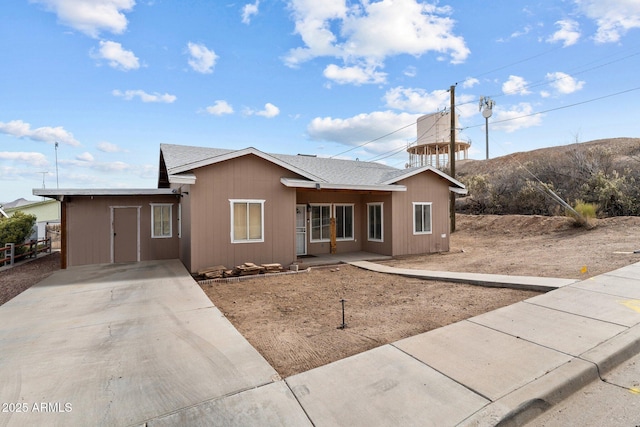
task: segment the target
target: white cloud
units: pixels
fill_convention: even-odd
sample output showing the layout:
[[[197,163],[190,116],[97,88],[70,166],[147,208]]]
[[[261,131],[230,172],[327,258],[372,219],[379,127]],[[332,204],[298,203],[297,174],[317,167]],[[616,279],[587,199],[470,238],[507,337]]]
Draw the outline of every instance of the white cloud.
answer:
[[[250,24],[251,18],[253,16],[258,14],[258,12],[260,0],[256,0],[256,2],[252,4],[245,4],[242,10],[242,22],[245,24]]]
[[[404,75],[408,77],[415,77],[417,74],[417,68],[413,66],[407,66],[403,72]]]
[[[620,37],[631,29],[640,28],[640,2],[633,0],[574,0],[580,11],[589,18],[595,21],[599,27],[593,39],[598,43],[606,43],[619,41]]]
[[[477,78],[469,77],[462,83],[462,87],[466,89],[469,88],[471,88],[479,84],[479,80]]]
[[[214,105],[206,107],[205,111],[212,115],[221,116],[227,114],[231,114],[234,112],[233,108],[230,104],[223,100],[216,100]]]
[[[128,22],[123,12],[128,12],[132,10],[135,4],[135,0],[29,0],[32,2],[43,4],[47,10],[55,13],[61,23],[80,31],[91,37],[98,37],[101,31],[108,31],[112,33],[119,34],[124,32],[128,24]]]
[[[342,0],[313,1],[305,0],[290,0],[289,4],[295,23],[295,32],[301,36],[304,46],[290,50],[285,59],[287,65],[293,67],[316,57],[334,57],[344,60],[344,70],[356,64],[364,64],[375,69],[384,65],[384,60],[390,56],[405,54],[417,56],[430,52],[441,54],[448,54],[452,63],[459,63],[464,61],[470,53],[462,37],[453,34],[454,21],[448,16],[451,12],[450,8],[437,6],[412,0],[383,0],[374,2],[366,1],[354,2],[349,6]]]
[[[561,28],[546,40],[551,43],[558,42],[563,42],[564,47],[570,46],[576,43],[579,39],[581,35],[579,29],[579,25],[575,20],[566,19],[555,22]]]
[[[218,58],[214,51],[207,48],[204,44],[200,44],[189,42],[187,46],[188,52],[190,56],[188,63],[194,71],[204,74],[209,74],[213,72],[213,69]]]
[[[140,68],[139,60],[132,51],[125,50],[120,43],[109,41],[100,41],[100,46],[97,52],[93,51],[91,53],[92,58],[100,60],[103,59],[108,61],[109,66],[116,69],[127,71]]]
[[[76,160],[78,160],[84,162],[92,162],[94,161],[94,157],[88,152],[84,152],[76,156]]]
[[[341,67],[334,64],[330,64],[325,69],[323,74],[328,79],[340,84],[353,84],[357,85],[366,84],[376,84],[385,83],[387,74],[375,71],[375,66],[364,67],[362,66],[353,66]]]
[[[126,100],[131,100],[136,97],[139,97],[142,102],[149,103],[172,103],[178,98],[174,95],[171,95],[167,93],[163,94],[156,93],[150,94],[142,90],[128,90],[123,92],[119,90],[113,90],[112,93],[115,96],[124,98]]]
[[[425,114],[441,110],[448,106],[450,103],[449,91],[445,90],[435,90],[431,92],[426,92],[425,90],[417,88],[407,88],[400,86],[388,90],[384,95],[384,99],[388,107],[409,112]]]
[[[25,164],[32,167],[43,167],[48,165],[48,162],[46,158],[42,153],[36,152],[0,152],[0,160],[8,160],[16,162]]]
[[[584,81],[580,81],[569,75],[565,73],[561,72],[556,72],[552,73],[546,73],[546,79],[550,82],[550,86],[554,88],[558,94],[569,94],[578,91],[582,89],[585,83]]]
[[[266,103],[263,110],[257,111],[250,109],[245,109],[244,112],[245,115],[255,115],[264,117],[271,118],[275,117],[281,113],[278,107],[270,103]]]
[[[502,84],[502,90],[505,95],[526,95],[531,93],[527,88],[528,84],[524,78],[519,76],[510,75],[508,80]]]
[[[330,141],[352,146],[358,145],[395,131],[405,126],[415,123],[420,114],[398,113],[390,111],[378,111],[370,113],[365,113],[344,119],[328,117],[318,117],[313,119],[307,127],[307,133],[312,140],[321,141]],[[373,152],[383,152],[397,148],[406,144],[407,139],[416,139],[416,126],[409,126],[390,137],[367,145],[367,149]]]
[[[533,107],[528,103],[520,103],[507,110],[502,109],[499,107],[494,107],[493,121],[489,124],[493,130],[498,130],[510,133],[520,129],[522,129],[541,125],[543,115],[539,114],[533,115]]]
[[[59,142],[65,144],[73,146],[79,146],[80,142],[75,139],[71,133],[67,131],[62,127],[42,127],[34,129],[31,129],[31,125],[20,120],[15,120],[5,123],[0,121],[0,133],[7,134],[19,138],[25,138],[37,141],[51,143]]]
[[[97,144],[96,148],[100,151],[108,153],[122,152],[126,151],[115,144],[107,142],[101,142]]]

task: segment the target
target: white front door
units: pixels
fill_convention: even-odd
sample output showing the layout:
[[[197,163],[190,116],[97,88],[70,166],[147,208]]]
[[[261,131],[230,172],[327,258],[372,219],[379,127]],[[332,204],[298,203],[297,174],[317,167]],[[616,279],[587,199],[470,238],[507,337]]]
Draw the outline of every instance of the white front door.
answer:
[[[307,251],[306,242],[306,205],[300,204],[296,206],[296,255],[306,255]]]

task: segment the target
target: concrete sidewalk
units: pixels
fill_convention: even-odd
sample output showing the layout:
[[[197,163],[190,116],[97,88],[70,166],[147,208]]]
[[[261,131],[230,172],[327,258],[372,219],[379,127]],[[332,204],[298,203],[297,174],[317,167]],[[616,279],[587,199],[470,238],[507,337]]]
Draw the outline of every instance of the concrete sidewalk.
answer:
[[[531,299],[445,327],[389,344],[282,380],[212,304],[177,260],[134,264],[80,267],[59,272],[0,307],[0,403],[7,404],[7,412],[0,411],[0,426],[55,425],[207,426],[211,425],[420,426],[471,426],[520,425],[606,374],[614,369],[640,353],[640,263],[580,282],[569,284]],[[640,379],[623,379],[630,391]]]
[[[579,280],[573,279],[552,278],[542,277],[505,275],[474,273],[437,271],[393,267],[379,264],[367,261],[350,261],[348,264],[364,269],[377,272],[389,274],[393,274],[429,280],[441,280],[451,282],[493,287],[506,287],[516,289],[522,289],[546,292],[579,282]]]
[[[561,288],[513,305],[366,352],[285,379],[314,425],[466,426],[521,425],[640,352],[640,263]]]

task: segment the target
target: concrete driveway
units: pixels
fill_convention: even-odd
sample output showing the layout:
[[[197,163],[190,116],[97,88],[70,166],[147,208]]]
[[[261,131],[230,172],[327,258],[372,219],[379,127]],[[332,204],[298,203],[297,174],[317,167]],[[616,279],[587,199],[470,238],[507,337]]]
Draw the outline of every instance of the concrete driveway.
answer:
[[[79,426],[96,425],[114,426],[162,424],[171,419],[179,423],[189,417],[187,407],[214,408],[217,425],[243,424],[243,419],[250,414],[252,422],[263,420],[265,424],[302,425],[310,423],[293,395],[275,371],[212,304],[178,260],[87,266],[61,270],[0,307],[0,426],[49,425]],[[268,405],[263,400],[269,394]]]

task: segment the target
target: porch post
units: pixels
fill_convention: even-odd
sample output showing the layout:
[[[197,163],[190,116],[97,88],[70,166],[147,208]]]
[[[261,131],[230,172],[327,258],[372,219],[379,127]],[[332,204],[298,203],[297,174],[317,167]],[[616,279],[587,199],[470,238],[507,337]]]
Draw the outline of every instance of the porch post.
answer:
[[[337,251],[336,236],[336,221],[335,217],[331,217],[330,220],[330,253],[334,255]]]

